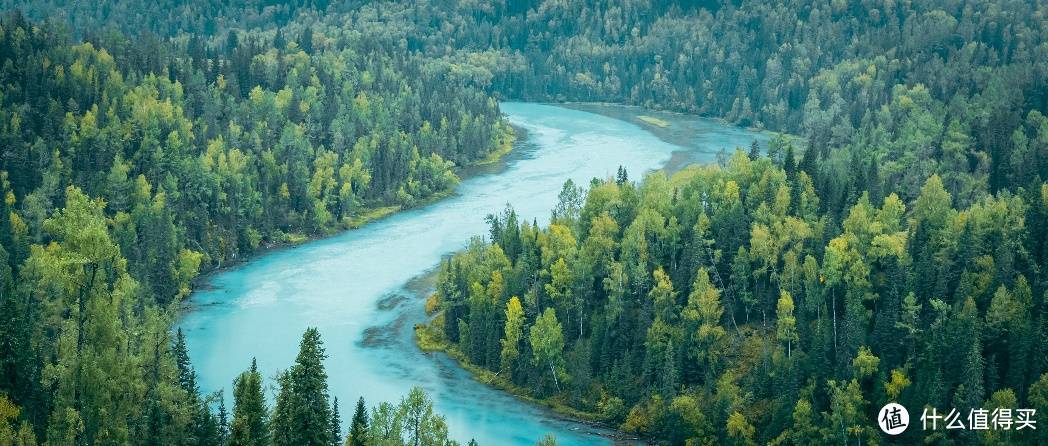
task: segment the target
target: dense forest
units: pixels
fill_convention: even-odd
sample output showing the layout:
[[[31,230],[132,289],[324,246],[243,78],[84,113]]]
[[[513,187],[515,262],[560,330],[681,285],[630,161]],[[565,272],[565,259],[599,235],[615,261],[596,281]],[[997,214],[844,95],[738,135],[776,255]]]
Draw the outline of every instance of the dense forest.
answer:
[[[909,407],[1004,408],[1031,407],[1048,411],[1048,300],[1043,281],[1048,216],[1048,186],[988,196],[959,209],[938,175],[929,178],[909,205],[894,193],[876,198],[866,192],[840,214],[822,201],[809,173],[795,164],[791,145],[779,161],[738,152],[722,166],[692,167],[670,178],[659,172],[638,185],[625,178],[594,180],[586,190],[567,183],[548,229],[523,221],[511,209],[490,218],[490,234],[443,264],[434,309],[442,310],[422,337],[441,342],[467,362],[499,374],[496,383],[544,398],[669,444],[811,444],[878,443],[883,436],[871,421],[882,404],[895,400]],[[916,430],[899,437],[906,444],[984,441],[988,445],[1046,441],[1042,433],[988,431],[981,439],[972,431],[940,437]]]
[[[1048,331],[1047,222],[1048,135],[1045,6],[1029,2],[814,2],[774,6],[755,2],[717,8],[659,5],[545,2],[517,20],[500,19],[491,29],[495,49],[521,63],[494,77],[500,90],[516,97],[550,100],[603,100],[693,112],[794,133],[802,138],[775,140],[766,156],[738,153],[717,167],[693,168],[670,179],[655,175],[636,185],[623,174],[581,187],[568,183],[546,229],[511,211],[489,217],[490,233],[444,264],[432,310],[440,310],[430,329],[420,332],[424,346],[437,342],[502,386],[669,444],[810,444],[879,443],[884,439],[872,421],[882,404],[895,400],[909,407],[969,408],[1048,408],[1048,364],[1044,360]],[[909,432],[895,441],[910,444],[1038,444],[1048,441],[1040,432]]]
[[[479,88],[458,83],[425,59],[400,53],[383,38],[346,28],[313,38],[311,28],[276,30],[231,30],[221,38],[194,34],[171,40],[152,35],[130,38],[113,29],[92,29],[79,41],[62,22],[32,23],[16,10],[0,19],[0,127],[3,200],[0,215],[0,394],[5,394],[5,422],[50,444],[218,444],[198,431],[219,415],[212,404],[176,378],[174,364],[182,358],[169,330],[198,272],[237,260],[264,247],[328,233],[363,222],[378,210],[415,205],[449,192],[457,182],[456,168],[506,151],[513,135],[502,121],[496,100]],[[272,438],[275,444],[306,444],[297,440]],[[145,399],[156,407],[135,404]]]
[[[1048,412],[1048,274],[1048,10],[1042,2],[1012,0],[860,1],[454,0],[362,2],[0,0],[0,135],[0,444],[341,444],[340,420],[327,399],[319,334],[307,331],[297,363],[280,376],[271,409],[253,367],[233,385],[235,406],[228,416],[220,397],[199,394],[183,341],[171,328],[198,274],[242,259],[265,248],[359,225],[370,217],[444,196],[458,183],[457,168],[506,152],[514,139],[495,99],[616,102],[699,114],[797,135],[775,141],[766,153],[737,153],[716,166],[690,168],[671,178],[654,175],[636,184],[626,175],[566,187],[548,228],[510,211],[489,217],[491,232],[442,266],[432,329],[422,332],[474,365],[498,373],[504,384],[665,443],[810,444],[883,441],[869,419],[889,399],[914,407],[1034,407]],[[400,405],[358,406],[349,444],[444,444],[447,431],[421,392],[413,391]],[[1048,442],[1037,432],[904,434],[902,442],[1011,444]]]

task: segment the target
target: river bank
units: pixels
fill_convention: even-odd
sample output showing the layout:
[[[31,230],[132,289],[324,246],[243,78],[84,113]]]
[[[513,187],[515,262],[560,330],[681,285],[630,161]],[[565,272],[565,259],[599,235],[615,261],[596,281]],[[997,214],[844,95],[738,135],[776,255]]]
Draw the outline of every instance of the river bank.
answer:
[[[763,129],[738,127],[724,119],[703,117],[696,115],[667,111],[654,110],[636,106],[608,103],[572,102],[558,105],[566,108],[588,112],[624,121],[638,126],[665,142],[681,147],[683,149],[676,151],[661,169],[670,175],[694,163],[714,163],[722,152],[729,156],[737,147],[747,151],[755,140],[762,149],[767,149],[767,143],[777,136],[784,135],[799,144],[802,139],[794,135],[789,135]]]
[[[425,207],[455,195],[457,184],[451,188],[437,192],[410,205],[368,206],[361,208],[359,213],[345,221],[341,227],[315,234],[287,233],[283,240],[264,241],[254,252],[200,272],[192,282],[192,289],[196,291],[209,289],[211,277],[230,270],[261,256],[286,249],[293,249],[304,244],[332,237],[344,232],[359,229],[370,223],[376,222],[404,211]],[[493,174],[505,169],[520,141],[526,141],[528,130],[508,124],[509,131],[502,144],[483,158],[465,166],[456,166],[455,171],[460,183],[478,175]],[[184,313],[198,309],[202,305],[196,305],[189,298],[182,302],[181,311]]]
[[[767,144],[777,133],[729,127],[728,122],[679,113],[651,110],[633,106],[597,103],[570,103],[557,105],[570,109],[593,113],[639,126],[661,140],[683,148],[673,152],[670,158],[660,169],[671,175],[692,164],[715,162],[715,157],[738,148],[748,151],[749,145],[755,142],[765,150]],[[524,402],[550,410],[556,415],[598,426],[612,433],[608,437],[618,444],[635,444],[643,440],[620,430],[618,426],[609,424],[599,413],[579,409],[554,399],[534,397],[529,389],[518,386],[499,374],[471,363],[457,347],[445,340],[440,329],[443,315],[435,312],[435,291],[436,271],[424,280],[434,285],[428,288],[416,289],[415,299],[426,301],[425,310],[430,317],[414,324],[413,329],[416,345],[424,352],[444,354],[472,376],[476,381],[508,393]],[[710,143],[710,132],[722,142],[718,146]]]
[[[412,280],[428,273],[448,254],[462,250],[473,237],[488,230],[484,215],[500,212],[510,202],[523,217],[545,225],[567,178],[581,185],[593,178],[609,178],[623,165],[635,178],[664,166],[674,152],[685,148],[666,143],[637,125],[596,114],[541,104],[503,103],[508,121],[528,133],[504,159],[505,166],[476,167],[477,173],[466,177],[449,197],[421,207],[396,212],[349,231],[287,249],[274,250],[236,267],[208,277],[210,287],[197,290],[189,299],[200,309],[185,313],[177,325],[185,332],[189,353],[198,372],[200,388],[206,393],[224,390],[228,405],[232,380],[255,360],[268,385],[276,385],[272,377],[294,362],[302,331],[314,326],[323,336],[331,395],[343,403],[343,414],[353,411],[348,405],[362,396],[369,405],[400,399],[411,387],[421,387],[434,399],[435,410],[445,416],[452,436],[464,444],[472,439],[483,445],[532,446],[548,432],[556,436],[561,446],[611,445],[620,434],[589,422],[578,422],[477,381],[448,355],[423,353],[416,345],[413,325],[425,321],[424,299],[415,297],[419,290],[433,285]]]
[[[716,162],[715,156],[722,150],[729,152],[737,147],[746,148],[755,139],[746,139],[747,132],[755,132],[762,137],[755,140],[764,147],[769,140],[779,133],[758,129],[746,129],[735,127],[726,120],[674,112],[648,109],[642,107],[611,103],[572,102],[551,104],[560,107],[592,113],[637,125],[663,141],[684,148],[675,151],[661,169],[671,175],[691,164],[698,162]],[[457,189],[453,188],[436,193],[408,206],[398,205],[363,207],[357,215],[347,220],[342,227],[316,234],[289,233],[281,240],[266,241],[252,253],[201,272],[192,284],[194,290],[207,288],[210,277],[236,267],[259,256],[276,251],[294,248],[303,244],[331,237],[348,230],[355,230],[401,212],[427,206],[453,196]],[[501,145],[483,158],[468,165],[455,167],[460,182],[479,175],[496,174],[506,167],[519,143],[527,144],[527,129],[509,124],[510,133]],[[194,307],[188,301],[183,304],[183,311],[192,311]],[[714,139],[729,142],[721,144],[709,144]]]
[[[633,445],[644,444],[644,440],[637,436],[620,430],[618,426],[610,424],[598,413],[580,410],[558,401],[534,397],[528,389],[518,386],[496,373],[471,363],[463,353],[439,334],[442,314],[435,314],[428,320],[414,325],[416,345],[424,352],[444,354],[458,366],[469,372],[473,379],[481,383],[508,393],[525,403],[548,410],[554,415],[570,421],[586,423],[603,431],[605,437],[611,440],[617,445]],[[427,299],[427,310],[429,310],[429,298],[421,296],[417,298]],[[435,281],[436,271],[431,279]]]
[[[406,356],[411,354],[404,349],[411,349],[422,354],[438,367],[453,368],[466,373],[473,382],[503,392],[518,401],[542,411],[550,417],[568,423],[579,423],[591,428],[590,435],[607,439],[617,446],[634,446],[645,444],[641,438],[622,431],[602,420],[599,414],[576,410],[567,405],[529,396],[527,389],[516,386],[485,369],[473,365],[452,345],[426,333],[433,322],[434,313],[428,298],[435,292],[439,271],[439,265],[408,281],[399,292],[388,294],[378,301],[376,307],[380,310],[394,315],[386,324],[372,326],[366,329],[359,345],[368,348],[382,348],[399,350]]]

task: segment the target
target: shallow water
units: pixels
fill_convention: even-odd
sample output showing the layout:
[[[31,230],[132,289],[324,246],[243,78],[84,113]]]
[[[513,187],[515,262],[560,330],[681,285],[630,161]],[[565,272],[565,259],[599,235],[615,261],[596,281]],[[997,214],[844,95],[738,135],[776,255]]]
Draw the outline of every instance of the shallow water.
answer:
[[[406,211],[336,236],[267,254],[209,278],[210,289],[198,291],[191,297],[197,308],[180,320],[203,392],[225,389],[228,405],[232,381],[256,356],[259,369],[268,379],[293,363],[302,333],[308,326],[318,327],[328,354],[326,364],[332,395],[339,398],[343,420],[348,420],[357,398],[363,396],[370,407],[381,401],[397,401],[415,385],[424,388],[434,400],[437,411],[446,416],[452,436],[463,443],[474,437],[481,445],[533,445],[548,432],[557,436],[559,445],[610,444],[606,431],[564,419],[478,383],[445,356],[423,354],[413,344],[412,326],[424,318],[418,291],[432,286],[416,280],[437,265],[442,257],[465,246],[472,236],[488,232],[483,216],[498,212],[511,202],[521,217],[546,222],[562,185],[568,178],[585,185],[592,177],[612,177],[620,164],[634,177],[660,167],[683,147],[666,143],[634,124],[595,114],[548,105],[503,102],[502,109],[512,123],[527,130],[527,136],[500,172],[475,175],[459,185],[455,196],[424,207]],[[694,138],[715,140],[721,135],[737,136],[740,130],[703,120],[710,129]]]

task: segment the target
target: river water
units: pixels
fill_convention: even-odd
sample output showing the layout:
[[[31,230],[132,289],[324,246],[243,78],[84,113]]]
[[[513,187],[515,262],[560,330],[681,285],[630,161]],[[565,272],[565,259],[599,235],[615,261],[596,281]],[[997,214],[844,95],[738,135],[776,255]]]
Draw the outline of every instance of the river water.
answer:
[[[722,147],[747,146],[751,140],[767,137],[696,118],[717,131],[694,136],[703,144],[686,148],[665,142],[633,123],[579,110],[529,103],[502,103],[502,109],[512,124],[525,129],[527,136],[498,172],[477,174],[460,183],[454,196],[421,208],[409,210],[326,239],[268,253],[209,278],[209,287],[190,296],[196,309],[186,314],[178,324],[186,332],[188,349],[204,393],[223,389],[230,405],[232,380],[257,357],[258,367],[271,385],[275,373],[292,365],[304,329],[317,326],[325,343],[331,394],[339,398],[343,422],[348,422],[357,397],[363,396],[370,407],[381,401],[397,402],[413,386],[421,386],[435,401],[435,409],[446,417],[452,437],[464,443],[473,437],[482,445],[534,445],[545,433],[554,433],[560,445],[610,444],[607,431],[564,419],[478,383],[443,354],[424,354],[414,347],[412,325],[425,319],[419,293],[433,286],[418,279],[434,269],[443,256],[465,247],[472,236],[488,232],[483,216],[500,211],[510,202],[523,218],[546,222],[565,179],[586,185],[592,177],[612,177],[620,164],[634,177],[663,166],[675,154],[688,153],[691,159],[709,162]]]

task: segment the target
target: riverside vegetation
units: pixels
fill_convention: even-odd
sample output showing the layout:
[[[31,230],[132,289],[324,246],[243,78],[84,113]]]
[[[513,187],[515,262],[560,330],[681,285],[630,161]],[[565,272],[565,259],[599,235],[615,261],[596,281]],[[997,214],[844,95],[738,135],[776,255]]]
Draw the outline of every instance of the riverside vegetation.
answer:
[[[625,175],[567,187],[546,229],[509,211],[491,218],[491,232],[442,267],[433,334],[471,363],[536,396],[603,419],[663,443],[812,444],[883,441],[870,421],[879,405],[891,399],[912,407],[1048,408],[1047,329],[1048,210],[1048,14],[1043,3],[1012,0],[709,2],[654,0],[608,2],[596,0],[309,2],[4,1],[0,32],[0,386],[0,444],[338,444],[339,421],[326,401],[319,338],[307,331],[299,360],[277,381],[281,390],[271,411],[246,389],[229,415],[215,397],[198,393],[188,359],[170,327],[197,275],[263,249],[358,224],[371,210],[410,206],[447,192],[456,182],[455,168],[504,152],[512,137],[495,99],[619,102],[711,116],[802,136],[803,145],[779,139],[768,154],[735,154],[714,165],[634,183]],[[366,436],[368,444],[438,444],[446,441],[423,396],[413,391],[400,407],[379,406],[364,418],[398,435]],[[908,444],[1034,444],[1048,442],[1044,430],[908,432],[896,440]],[[250,371],[234,387],[253,387]],[[427,429],[400,430],[408,419]]]

